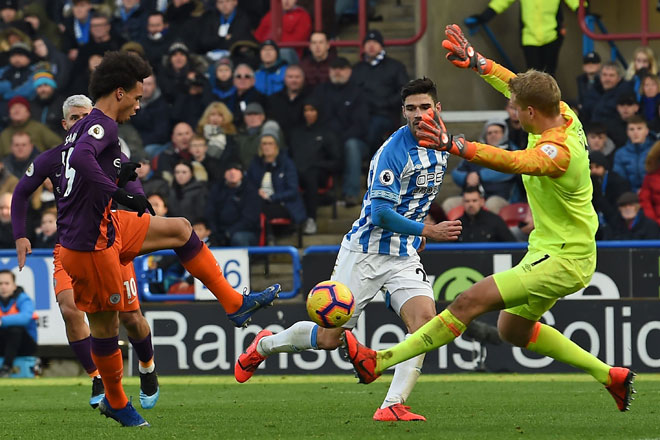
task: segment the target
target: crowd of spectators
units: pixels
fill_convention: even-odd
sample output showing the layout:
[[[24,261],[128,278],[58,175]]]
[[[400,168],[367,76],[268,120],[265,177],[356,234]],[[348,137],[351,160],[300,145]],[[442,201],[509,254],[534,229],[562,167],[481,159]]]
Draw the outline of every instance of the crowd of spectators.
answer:
[[[337,19],[328,25],[329,32],[311,30],[311,1],[282,0],[283,26],[279,42],[307,42],[306,46],[293,49],[278,46],[271,28],[269,1],[207,0],[1,0],[0,5],[0,171],[0,193],[9,193],[37,154],[62,142],[66,134],[61,125],[61,104],[67,96],[86,93],[89,76],[107,50],[129,51],[150,61],[154,74],[145,79],[140,111],[118,130],[124,152],[142,165],[137,172],[147,194],[170,216],[183,216],[209,230],[208,242],[224,245],[257,245],[263,222],[282,217],[307,234],[316,234],[319,190],[333,183],[347,207],[360,204],[364,164],[385,139],[401,125],[399,89],[410,79],[405,66],[388,54],[382,33],[371,28],[362,42],[360,61],[352,63],[331,45]],[[600,238],[622,237],[622,229],[634,230],[645,215],[653,223],[660,221],[659,167],[657,133],[660,129],[660,83],[655,55],[649,47],[636,49],[626,72],[617,62],[603,61],[595,51],[584,56],[574,107],[584,125],[591,156],[595,206],[600,216]],[[464,195],[440,200],[444,214],[465,205],[467,193],[479,211],[495,214],[506,204],[526,202],[521,177],[488,170],[463,161],[450,173]],[[526,147],[527,137],[511,105],[507,103],[508,119],[487,121],[480,140],[510,151]],[[34,195],[29,212],[35,243],[50,247],[53,189],[46,185]],[[633,223],[626,221],[622,206],[637,206]],[[465,211],[465,219],[473,224],[486,216]],[[482,231],[472,235],[500,239],[503,235]],[[654,238],[654,228],[644,227],[645,238]],[[14,247],[10,238],[1,246]]]

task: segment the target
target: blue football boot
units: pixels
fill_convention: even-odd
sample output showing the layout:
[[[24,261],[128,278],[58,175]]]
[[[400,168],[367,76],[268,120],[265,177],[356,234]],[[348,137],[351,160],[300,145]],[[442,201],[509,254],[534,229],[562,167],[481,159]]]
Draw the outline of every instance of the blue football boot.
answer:
[[[159,389],[158,378],[155,371],[150,373],[140,373],[140,387],[139,398],[142,409],[150,409],[154,407],[159,397]]]
[[[272,302],[278,297],[281,287],[279,284],[275,284],[260,292],[256,292],[245,294],[243,296],[243,302],[240,308],[235,312],[227,315],[229,319],[233,322],[236,327],[246,327],[252,316],[258,309],[272,305]]]
[[[92,391],[89,403],[92,408],[97,408],[100,402],[105,396],[105,392],[103,383],[101,377],[94,377],[92,384]]]
[[[104,397],[99,404],[98,407],[102,415],[115,420],[125,427],[149,427],[150,425],[135,409],[130,401],[127,404],[124,408],[117,410],[111,407],[106,397]]]

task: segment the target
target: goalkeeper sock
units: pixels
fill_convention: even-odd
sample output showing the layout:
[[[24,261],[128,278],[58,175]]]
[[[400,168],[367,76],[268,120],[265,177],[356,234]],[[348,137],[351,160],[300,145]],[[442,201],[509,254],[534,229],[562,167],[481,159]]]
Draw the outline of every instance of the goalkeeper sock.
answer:
[[[302,321],[294,324],[290,327],[274,335],[263,337],[257,345],[257,352],[263,356],[268,356],[274,353],[295,353],[310,349],[318,349],[316,342],[316,336],[319,326],[312,322],[306,321]]]
[[[526,348],[536,353],[547,356],[580,369],[590,374],[599,382],[606,385],[609,379],[609,374],[610,366],[604,363],[590,353],[580,347],[553,327],[537,322],[534,328],[532,337]]]
[[[209,248],[201,242],[195,232],[193,231],[189,240],[184,246],[174,249],[186,270],[193,276],[201,281],[214,295],[228,314],[236,312],[241,306],[243,302],[243,295],[233,289],[224,277],[216,260]]]
[[[421,370],[425,355],[424,353],[396,365],[393,378],[384,401],[380,408],[383,409],[398,403],[404,404],[421,374]],[[407,334],[406,340],[412,335]]]
[[[378,352],[376,372],[379,373],[390,367],[406,360],[444,345],[448,344],[465,331],[466,325],[459,320],[446,308],[438,315],[432,319],[414,333],[407,339],[393,347],[389,349]]]

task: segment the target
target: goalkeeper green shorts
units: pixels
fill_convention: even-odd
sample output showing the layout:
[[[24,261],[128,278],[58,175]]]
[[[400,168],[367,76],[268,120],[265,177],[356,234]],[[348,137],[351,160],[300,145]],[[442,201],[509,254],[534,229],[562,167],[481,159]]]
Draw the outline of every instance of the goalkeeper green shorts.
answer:
[[[573,293],[587,286],[591,279],[596,267],[596,254],[582,259],[569,259],[549,255],[541,251],[533,251],[527,253],[519,264],[508,270],[493,275],[494,279],[509,313],[534,321],[538,321],[542,315],[552,307],[558,299]]]

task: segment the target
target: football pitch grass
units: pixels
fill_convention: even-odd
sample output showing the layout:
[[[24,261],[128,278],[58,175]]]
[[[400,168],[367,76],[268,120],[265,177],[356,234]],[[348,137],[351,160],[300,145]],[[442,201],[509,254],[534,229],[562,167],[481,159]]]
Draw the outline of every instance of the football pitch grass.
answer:
[[[88,378],[0,379],[0,439],[94,439],[98,438],[147,439],[403,439],[614,439],[618,440],[660,438],[658,415],[660,411],[660,374],[645,374],[638,376],[635,383],[638,393],[630,411],[621,414],[616,408],[614,401],[603,387],[585,374],[494,374],[482,373],[422,376],[408,402],[415,411],[426,416],[428,422],[374,422],[371,417],[385,395],[391,376],[387,376],[368,386],[356,384],[356,379],[347,373],[343,376],[256,376],[244,384],[237,384],[232,376],[160,376],[161,398],[153,410],[140,410],[138,398],[138,378],[125,378],[126,394],[134,396],[134,405],[153,426],[145,429],[122,428],[114,421],[102,416],[88,405],[90,386]]]

